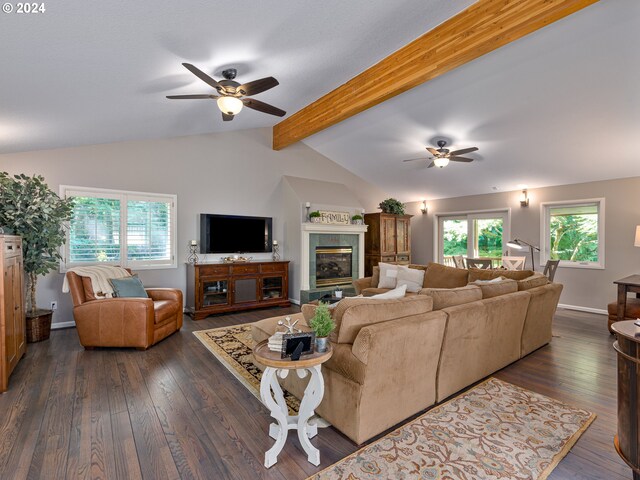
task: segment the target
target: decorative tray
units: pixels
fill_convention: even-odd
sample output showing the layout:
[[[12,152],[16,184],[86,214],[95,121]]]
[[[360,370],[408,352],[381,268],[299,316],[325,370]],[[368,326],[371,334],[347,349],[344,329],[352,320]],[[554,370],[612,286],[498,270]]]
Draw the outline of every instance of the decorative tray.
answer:
[[[225,263],[246,263],[251,261],[253,257],[252,257],[231,256],[227,257],[221,257],[221,261]]]

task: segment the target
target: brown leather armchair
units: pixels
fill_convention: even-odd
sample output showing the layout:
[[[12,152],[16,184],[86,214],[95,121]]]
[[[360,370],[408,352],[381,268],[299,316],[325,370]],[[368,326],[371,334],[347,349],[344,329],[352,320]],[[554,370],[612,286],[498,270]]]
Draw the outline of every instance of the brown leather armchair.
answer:
[[[95,347],[134,347],[140,350],[144,350],[182,328],[183,318],[183,298],[181,290],[166,288],[145,289],[150,298],[118,298],[96,299],[89,278],[80,276],[72,272],[66,272],[74,306],[73,313],[81,344],[87,349]]]

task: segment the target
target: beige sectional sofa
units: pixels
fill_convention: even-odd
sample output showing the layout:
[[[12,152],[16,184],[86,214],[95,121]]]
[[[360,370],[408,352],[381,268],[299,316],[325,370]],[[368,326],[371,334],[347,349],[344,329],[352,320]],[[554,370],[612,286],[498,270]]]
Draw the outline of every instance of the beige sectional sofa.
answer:
[[[416,294],[393,300],[384,300],[359,297],[342,299],[332,313],[337,327],[330,339],[334,350],[333,357],[323,365],[326,395],[316,411],[356,443],[360,444],[411,416],[427,408],[548,343],[551,339],[551,325],[562,287],[530,272],[527,277],[494,283],[467,284],[470,278],[493,276],[492,272],[476,272],[432,264],[418,268],[433,269],[427,286]],[[255,323],[252,330],[254,340],[263,341],[273,334],[281,317],[275,317]],[[285,388],[300,398],[308,381],[290,374],[282,383]],[[353,282],[364,295],[371,294],[377,284],[370,278]],[[315,306],[303,305],[301,313],[293,315],[303,326],[313,314]]]

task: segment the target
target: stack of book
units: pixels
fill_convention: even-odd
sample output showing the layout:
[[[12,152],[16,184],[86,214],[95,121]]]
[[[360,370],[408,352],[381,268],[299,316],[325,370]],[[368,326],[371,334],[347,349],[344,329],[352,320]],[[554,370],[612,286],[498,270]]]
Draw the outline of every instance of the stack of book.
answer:
[[[282,350],[283,338],[284,333],[282,332],[276,332],[273,336],[269,337],[268,342],[268,346],[269,350],[279,352]]]

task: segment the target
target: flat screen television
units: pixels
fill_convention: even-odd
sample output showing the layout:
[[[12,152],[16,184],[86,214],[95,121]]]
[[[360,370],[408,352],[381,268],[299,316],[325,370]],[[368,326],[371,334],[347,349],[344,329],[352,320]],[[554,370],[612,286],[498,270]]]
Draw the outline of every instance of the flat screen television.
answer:
[[[211,214],[200,214],[200,252],[204,254],[215,253],[263,253],[272,251],[272,217],[258,217]]]

